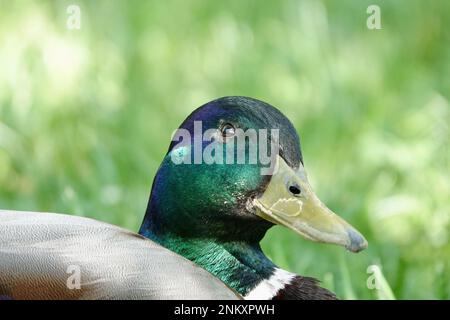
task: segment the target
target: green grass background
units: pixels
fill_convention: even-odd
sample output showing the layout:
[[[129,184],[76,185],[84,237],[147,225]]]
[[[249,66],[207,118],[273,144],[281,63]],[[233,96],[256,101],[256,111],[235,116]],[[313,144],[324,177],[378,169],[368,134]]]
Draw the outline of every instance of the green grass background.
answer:
[[[0,1],[0,209],[61,212],[91,217],[137,230],[143,217],[153,177],[169,143],[171,133],[193,109],[210,100],[224,95],[246,95],[266,101],[278,107],[292,120],[301,136],[305,162],[313,187],[324,202],[360,230],[369,241],[369,249],[356,255],[335,246],[311,243],[280,227],[273,228],[263,241],[264,250],[279,266],[304,275],[315,276],[342,298],[450,299],[450,209],[450,151],[449,146],[450,100],[450,1],[380,1],[111,1]],[[366,26],[367,6],[376,3],[381,7],[382,30],[369,30]],[[78,4],[81,8],[81,30],[67,30],[68,4]],[[374,274],[382,289],[368,289],[367,282],[373,281],[370,265],[380,265],[382,273]]]

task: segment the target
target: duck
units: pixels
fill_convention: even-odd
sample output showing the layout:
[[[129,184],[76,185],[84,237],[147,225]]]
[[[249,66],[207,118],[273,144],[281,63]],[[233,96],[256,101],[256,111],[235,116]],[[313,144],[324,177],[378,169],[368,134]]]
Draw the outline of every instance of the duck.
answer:
[[[154,179],[146,211],[140,229],[136,233],[110,224],[83,217],[52,213],[0,211],[0,298],[9,299],[154,299],[285,300],[334,300],[337,295],[322,287],[317,279],[307,276],[302,276],[280,268],[265,255],[260,244],[267,231],[275,225],[284,226],[307,240],[342,246],[353,253],[367,248],[367,241],[361,233],[323,204],[315,194],[308,180],[297,132],[290,120],[274,106],[256,99],[240,96],[229,96],[210,101],[193,111],[176,130]]]

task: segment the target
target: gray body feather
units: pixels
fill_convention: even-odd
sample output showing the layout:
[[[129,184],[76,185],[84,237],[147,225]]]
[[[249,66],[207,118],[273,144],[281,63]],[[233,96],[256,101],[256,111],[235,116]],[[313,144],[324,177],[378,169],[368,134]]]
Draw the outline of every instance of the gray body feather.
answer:
[[[239,299],[238,295],[219,280],[203,269],[184,258],[137,234],[115,226],[86,218],[57,214],[5,211],[0,211],[0,299],[160,299]],[[77,279],[81,279],[79,289]]]

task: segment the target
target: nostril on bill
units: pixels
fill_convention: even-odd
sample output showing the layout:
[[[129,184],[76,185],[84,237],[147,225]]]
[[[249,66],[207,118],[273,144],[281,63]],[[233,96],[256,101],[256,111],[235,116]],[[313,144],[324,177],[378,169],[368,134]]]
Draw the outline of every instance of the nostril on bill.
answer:
[[[293,194],[294,195],[298,195],[302,192],[301,191],[300,187],[296,184],[292,185],[290,185],[289,188],[289,192]]]

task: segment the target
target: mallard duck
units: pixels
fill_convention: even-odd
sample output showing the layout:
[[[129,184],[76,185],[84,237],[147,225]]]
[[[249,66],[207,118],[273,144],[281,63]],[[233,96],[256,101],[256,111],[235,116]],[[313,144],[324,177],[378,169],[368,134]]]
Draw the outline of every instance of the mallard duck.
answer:
[[[301,276],[281,269],[266,257],[259,244],[268,229],[277,224],[285,226],[309,240],[340,245],[356,253],[368,245],[360,233],[321,203],[312,190],[306,175],[298,134],[292,124],[277,108],[258,100],[245,97],[225,97],[207,103],[190,114],[177,131],[155,176],[145,216],[138,234],[104,223],[85,218],[47,213],[24,213],[0,210],[0,296],[13,299],[29,298],[46,299],[62,298],[111,299],[117,298],[132,299],[335,299],[335,294],[319,286],[317,279]],[[78,289],[68,288],[68,279],[74,266],[80,269],[81,283]]]

